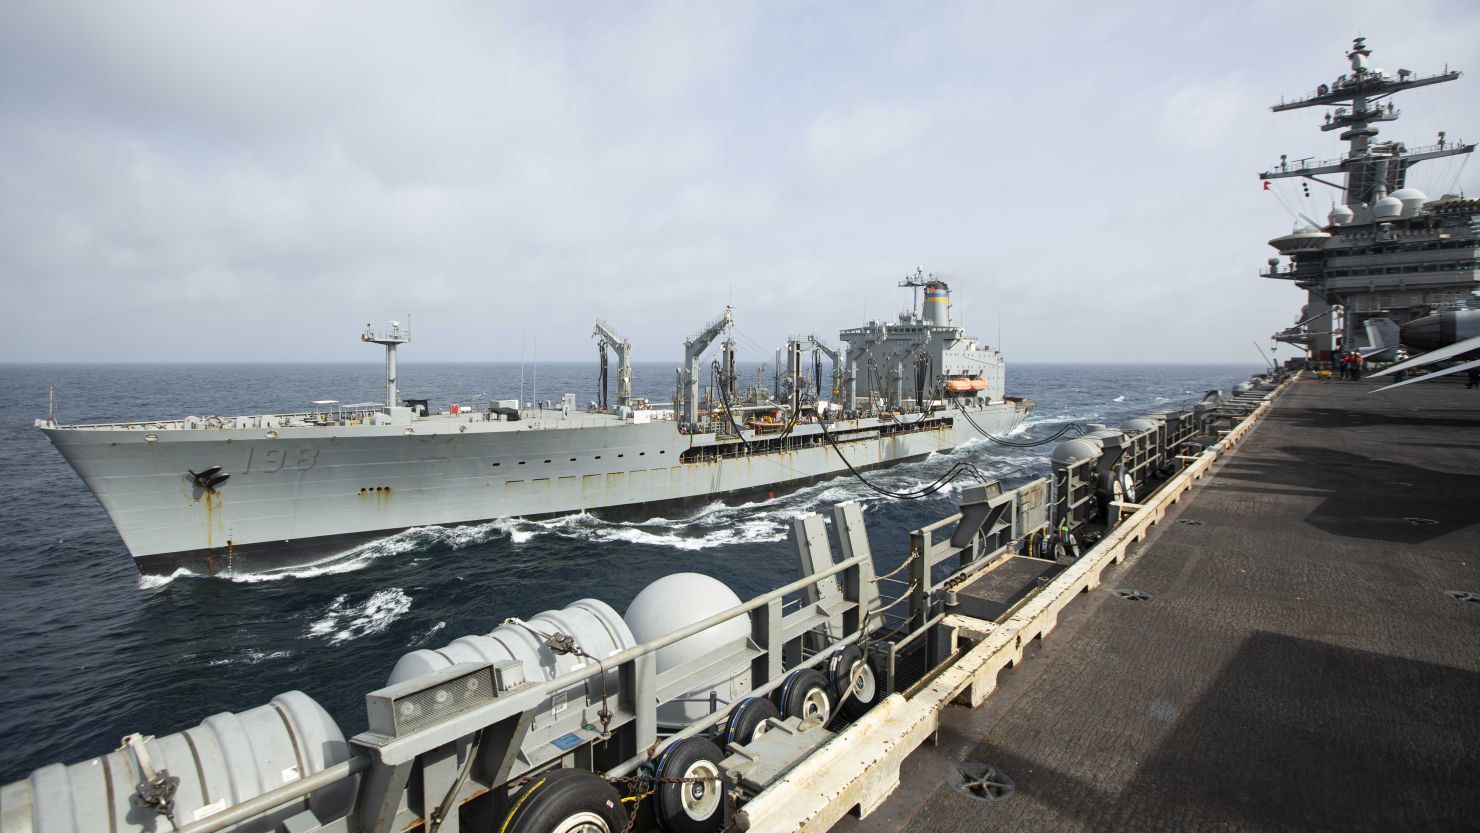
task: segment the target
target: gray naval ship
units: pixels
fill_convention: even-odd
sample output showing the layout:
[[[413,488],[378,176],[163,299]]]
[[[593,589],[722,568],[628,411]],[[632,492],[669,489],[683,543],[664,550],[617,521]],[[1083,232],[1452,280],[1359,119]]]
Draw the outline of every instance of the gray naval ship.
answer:
[[[950,286],[918,270],[900,285],[911,288],[915,303],[895,320],[844,330],[839,350],[812,336],[791,338],[779,354],[772,390],[740,390],[733,338],[723,341],[701,400],[701,357],[733,324],[729,309],[687,340],[674,403],[653,403],[631,396],[631,343],[597,320],[604,381],[606,349],[612,347],[618,362],[616,401],[577,408],[573,392],[554,405],[497,399],[482,409],[434,408],[425,400],[399,399],[395,350],[410,340],[409,328],[366,329],[360,340],[386,348],[385,402],[348,405],[326,399],[305,412],[85,425],[60,425],[54,413],[36,422],[104,506],[142,573],[170,573],[180,569],[210,574],[312,563],[409,528],[583,512],[649,518],[719,500],[744,500],[846,473],[913,461],[954,448],[970,438],[1012,432],[1032,410],[1032,400],[1005,396],[1003,356],[953,324]],[[823,354],[831,360],[832,388],[821,383]]]
[[[1433,145],[1411,147],[1397,140],[1378,141],[1378,124],[1397,120],[1402,114],[1390,99],[1400,92],[1456,80],[1462,73],[1448,68],[1425,76],[1403,68],[1393,73],[1373,65],[1365,38],[1356,38],[1347,54],[1350,70],[1298,98],[1272,106],[1275,113],[1314,107],[1330,107],[1319,127],[1324,132],[1337,131],[1350,150],[1339,158],[1326,160],[1281,158],[1277,166],[1259,174],[1269,188],[1273,181],[1300,178],[1303,190],[1328,186],[1341,194],[1323,224],[1303,216],[1292,232],[1269,241],[1282,257],[1271,257],[1261,276],[1291,282],[1307,292],[1307,301],[1294,325],[1272,336],[1306,351],[1308,362],[1321,365],[1343,351],[1359,352],[1373,361],[1397,361],[1400,347],[1432,349],[1473,335],[1475,313],[1464,309],[1480,288],[1480,199],[1449,193],[1433,199],[1408,182],[1410,170],[1420,162],[1472,153],[1476,146],[1438,133]],[[1324,178],[1344,175],[1344,183]]]

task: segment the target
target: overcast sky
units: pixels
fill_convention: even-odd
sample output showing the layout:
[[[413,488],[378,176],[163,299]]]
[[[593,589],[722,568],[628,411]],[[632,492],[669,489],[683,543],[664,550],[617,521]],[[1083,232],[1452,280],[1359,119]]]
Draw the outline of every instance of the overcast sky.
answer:
[[[1273,115],[1267,106],[1335,79],[1354,34],[1367,35],[1376,67],[1468,71],[1459,81],[1398,97],[1404,116],[1383,135],[1429,145],[1440,128],[1453,139],[1480,137],[1480,5],[1472,2],[1282,2],[733,3],[6,3],[0,11],[0,361],[378,361],[380,350],[356,342],[363,324],[412,315],[415,339],[402,360],[518,360],[522,339],[537,341],[540,360],[593,360],[592,319],[599,315],[634,342],[636,360],[678,360],[683,338],[732,304],[743,339],[772,347],[794,332],[835,339],[838,329],[894,314],[905,297],[895,284],[918,264],[952,283],[957,320],[982,337],[1018,361],[1258,361],[1252,342],[1295,321],[1302,293],[1256,274],[1294,218],[1255,178],[1279,157],[1335,156],[1343,147],[1318,129],[1320,109]],[[1480,165],[1442,159],[1416,167],[1412,182],[1430,193],[1480,189]],[[1283,183],[1287,207],[1324,219],[1332,194]]]

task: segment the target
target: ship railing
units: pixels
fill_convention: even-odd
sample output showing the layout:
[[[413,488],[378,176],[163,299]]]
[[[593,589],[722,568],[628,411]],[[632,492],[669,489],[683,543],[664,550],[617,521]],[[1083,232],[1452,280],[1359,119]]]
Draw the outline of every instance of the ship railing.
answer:
[[[298,412],[228,416],[187,417],[171,419],[103,423],[59,424],[58,428],[77,430],[215,430],[235,429],[245,422],[246,427],[263,427],[262,420],[273,420],[276,427],[299,425],[303,426],[315,424],[332,415],[324,411],[302,411]]]
[[[1403,145],[1397,153],[1385,153],[1380,149],[1371,149],[1360,152],[1342,154],[1332,158],[1318,160],[1311,158],[1289,161],[1270,168],[1266,173],[1286,173],[1332,166],[1339,166],[1351,161],[1367,159],[1394,159],[1409,156],[1441,152],[1465,147],[1466,143],[1460,140],[1446,143],[1411,147]]]
[[[597,660],[551,681],[490,692],[482,701],[471,701],[439,721],[395,737],[365,732],[350,741],[357,751],[346,762],[180,828],[183,833],[212,833],[267,814],[322,788],[364,775],[351,816],[323,821],[304,830],[400,831],[424,823],[435,807],[415,805],[407,784],[414,767],[420,769],[417,795],[450,797],[442,806],[455,808],[493,788],[509,785],[551,761],[526,759],[523,768],[512,765],[531,726],[528,717],[553,697],[570,694],[587,681],[616,672],[618,687],[565,716],[574,726],[603,727],[600,735],[587,731],[581,747],[561,749],[554,760],[571,756],[612,779],[631,774],[679,740],[704,732],[725,720],[742,698],[726,701],[711,697],[712,713],[660,739],[657,718],[659,704],[690,700],[687,694],[712,682],[717,668],[743,667],[761,684],[750,687],[745,696],[763,696],[780,687],[794,670],[821,666],[839,649],[858,642],[878,621],[870,622],[869,611],[878,606],[872,558],[856,501],[835,507],[834,516],[849,528],[843,553],[854,553],[835,562],[819,515],[797,519],[798,546],[811,561],[804,577],[660,637]],[[749,637],[738,647],[728,644],[682,666],[657,674],[656,652],[744,616],[749,618]],[[430,692],[450,679],[489,669],[486,663],[462,663],[428,677],[425,690],[407,695],[404,685],[372,693],[367,700],[395,690],[401,700]],[[478,760],[507,762],[493,777],[477,766],[460,774],[457,766],[446,767],[446,755],[471,754],[476,742]],[[638,750],[628,758],[601,766],[597,745],[604,749]]]
[[[909,553],[891,574],[875,578],[872,552],[856,500],[833,507],[833,526],[843,557],[836,559],[823,518],[812,512],[793,520],[793,536],[803,577],[655,639],[601,658],[591,658],[579,669],[542,684],[498,683],[501,664],[463,663],[369,694],[366,702],[381,704],[383,715],[412,713],[400,704],[424,709],[436,702],[436,717],[401,731],[372,714],[371,725],[391,734],[363,733],[353,738],[349,759],[177,828],[182,833],[212,833],[263,817],[316,792],[353,779],[358,781],[352,806],[327,819],[299,813],[288,827],[301,833],[404,830],[442,820],[455,821],[460,806],[491,791],[509,788],[551,765],[581,767],[614,779],[633,774],[679,740],[699,734],[725,721],[743,698],[709,698],[711,713],[661,738],[657,721],[659,704],[697,701],[689,692],[706,690],[736,667],[748,670],[749,698],[776,691],[797,669],[819,667],[843,648],[860,643],[873,657],[887,657],[884,696],[914,686],[951,654],[937,630],[948,613],[951,584],[977,575],[1016,553],[1025,537],[1044,529],[1048,509],[1046,481],[1041,479],[1009,491],[996,482],[966,488],[959,512],[911,533]],[[745,616],[749,638],[714,648],[680,666],[658,674],[656,652]],[[909,600],[908,624],[888,634],[879,633],[884,612]],[[910,585],[896,599],[881,601],[878,586],[908,569]],[[578,726],[555,740],[578,739],[574,745],[551,744],[530,725],[536,713],[557,720],[539,728],[547,734]],[[935,568],[957,557],[961,566],[944,581],[933,580]],[[491,674],[495,684],[476,688],[458,683]],[[563,705],[556,712],[539,712],[558,697]],[[915,655],[931,656],[922,672]],[[455,690],[451,707],[439,694]],[[612,691],[606,689],[612,674],[618,682]]]
[[[947,593],[983,572],[993,568],[1017,553],[1019,542],[1048,528],[1050,521],[1049,481],[1044,477],[1010,490],[1004,490],[1000,483],[980,484],[962,492],[962,511],[910,532],[910,587],[908,618],[916,627],[922,627],[934,608],[947,602]],[[942,577],[939,568],[956,559],[955,568]],[[948,529],[952,532],[944,541],[939,536]]]
[[[1282,99],[1278,106],[1285,106],[1323,98],[1334,92],[1339,92],[1345,89],[1379,81],[1423,82],[1432,79],[1445,77],[1451,73],[1435,73],[1425,76],[1412,75],[1395,77],[1387,73],[1371,70],[1361,75],[1345,75],[1335,83],[1330,85],[1323,85],[1300,96],[1287,100]]]

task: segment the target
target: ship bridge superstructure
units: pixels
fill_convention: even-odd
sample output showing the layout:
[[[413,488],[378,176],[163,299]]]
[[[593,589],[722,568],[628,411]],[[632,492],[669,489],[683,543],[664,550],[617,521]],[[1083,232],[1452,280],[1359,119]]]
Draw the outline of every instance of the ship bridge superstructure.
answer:
[[[937,400],[977,403],[1004,400],[1004,362],[999,352],[979,342],[953,323],[950,290],[946,281],[919,269],[898,285],[912,289],[914,301],[910,310],[900,313],[895,322],[872,321],[863,326],[841,331],[840,336],[846,345],[846,407],[851,410],[901,408],[906,409]]]
[[[1459,79],[1461,72],[1449,69],[1426,75],[1400,68],[1394,74],[1373,65],[1365,38],[1356,38],[1347,54],[1350,70],[1301,97],[1272,106],[1274,113],[1320,106],[1330,108],[1318,127],[1348,143],[1349,152],[1330,160],[1280,158],[1279,164],[1259,174],[1268,190],[1272,181],[1297,177],[1342,192],[1323,225],[1302,216],[1308,224],[1269,242],[1278,251],[1260,275],[1293,282],[1308,293],[1307,303],[1293,326],[1273,337],[1305,348],[1310,360],[1328,360],[1334,350],[1378,348],[1369,334],[1387,327],[1380,318],[1400,325],[1470,295],[1480,283],[1480,201],[1451,193],[1434,199],[1408,184],[1409,170],[1419,162],[1473,153],[1475,144],[1450,140],[1443,131],[1432,144],[1412,147],[1400,141],[1378,141],[1378,123],[1396,121],[1402,113],[1390,99],[1398,93]]]

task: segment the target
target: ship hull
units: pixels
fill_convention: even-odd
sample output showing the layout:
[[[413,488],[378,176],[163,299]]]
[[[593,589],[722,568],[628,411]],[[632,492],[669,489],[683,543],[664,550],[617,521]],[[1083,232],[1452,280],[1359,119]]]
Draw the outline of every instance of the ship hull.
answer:
[[[144,575],[169,575],[181,570],[204,575],[250,573],[299,568],[333,560],[363,545],[390,537],[417,527],[403,527],[314,537],[287,541],[237,545],[228,548],[202,549],[136,557],[134,562]],[[541,520],[566,516],[583,510],[605,521],[643,521],[658,518],[682,517],[683,513],[697,511],[716,502],[735,505],[765,500],[815,484],[848,475],[834,472],[775,484],[734,490],[726,493],[667,499],[588,510],[575,509],[517,516],[525,520]],[[859,471],[873,471],[891,466],[923,461],[929,454],[858,467]],[[436,526],[453,527],[487,523],[496,517]]]
[[[142,573],[167,574],[182,568],[203,574],[250,572],[312,563],[410,528],[481,523],[500,518],[541,518],[581,512],[627,519],[665,517],[718,500],[751,500],[858,470],[883,468],[950,450],[983,432],[1011,432],[1031,411],[1031,403],[1011,401],[971,408],[968,416],[950,408],[922,421],[911,415],[896,421],[869,419],[830,424],[836,447],[812,424],[799,424],[785,441],[752,439],[750,447],[716,442],[714,434],[681,434],[672,422],[608,424],[541,430],[403,432],[400,428],[277,428],[269,439],[261,430],[228,428],[178,431],[42,429],[103,504]],[[214,491],[200,487],[190,473],[216,466],[232,476]]]

